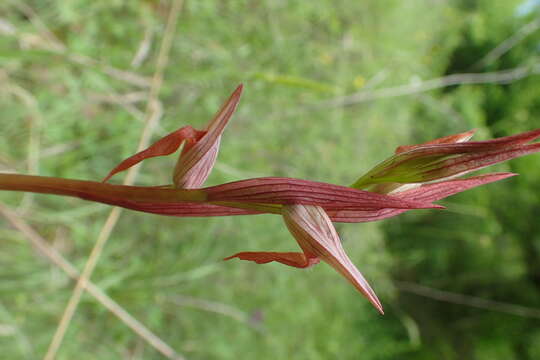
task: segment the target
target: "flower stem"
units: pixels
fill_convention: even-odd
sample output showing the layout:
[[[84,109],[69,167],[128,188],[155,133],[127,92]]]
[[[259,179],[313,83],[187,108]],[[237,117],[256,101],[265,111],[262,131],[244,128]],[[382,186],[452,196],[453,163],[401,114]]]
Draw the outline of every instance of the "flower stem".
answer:
[[[190,190],[166,188],[117,185],[91,181],[68,179],[53,177],[37,176],[13,174],[0,174],[0,190],[20,191],[37,193],[52,194],[70,196],[86,199],[120,199],[139,202],[205,202],[207,197],[206,193],[202,190],[194,189]]]

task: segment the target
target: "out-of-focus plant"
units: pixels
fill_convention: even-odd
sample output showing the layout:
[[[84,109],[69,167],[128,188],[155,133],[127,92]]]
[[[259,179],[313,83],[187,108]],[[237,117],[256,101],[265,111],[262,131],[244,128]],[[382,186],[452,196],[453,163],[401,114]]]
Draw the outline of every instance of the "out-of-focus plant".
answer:
[[[516,175],[512,173],[494,173],[462,179],[456,178],[468,173],[499,162],[540,151],[540,143],[529,143],[540,136],[540,129],[520,134],[487,141],[473,142],[469,141],[475,131],[448,136],[422,144],[397,147],[395,154],[369,171],[349,187],[292,178],[268,177],[243,180],[210,187],[202,187],[213,167],[218,153],[221,136],[239,101],[243,89],[240,84],[204,130],[197,130],[189,126],[183,127],[162,138],[146,149],[124,160],[107,175],[103,182],[87,181],[48,177],[13,174],[0,174],[0,190],[21,191],[71,196],[140,211],[164,215],[186,217],[245,215],[268,213],[281,215],[287,227],[298,243],[303,252],[243,252],[227,257],[253,261],[260,264],[276,261],[293,267],[306,268],[323,260],[339,272],[383,314],[383,308],[374,291],[345,253],[332,222],[367,222],[391,217],[412,209],[443,208],[433,202],[468,189]],[[172,185],[149,187],[118,185],[106,183],[113,176],[148,158],[172,154],[182,146],[182,150],[172,175]]]

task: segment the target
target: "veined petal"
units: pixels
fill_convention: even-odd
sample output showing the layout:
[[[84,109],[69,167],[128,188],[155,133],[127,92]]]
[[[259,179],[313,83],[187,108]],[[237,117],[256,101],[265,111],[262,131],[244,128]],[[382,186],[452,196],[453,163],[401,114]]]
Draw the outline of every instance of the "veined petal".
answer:
[[[217,205],[251,204],[279,204],[286,205],[293,204],[316,205],[326,209],[341,208],[348,208],[352,210],[369,210],[387,208],[441,208],[440,206],[428,203],[418,203],[374,193],[337,185],[291,178],[265,177],[238,181],[202,189],[207,195],[207,201]]]
[[[269,213],[281,214],[282,205],[300,203],[319,205],[328,210],[348,209],[353,210],[373,210],[385,208],[415,209],[420,208],[442,208],[441,206],[411,201],[334,185],[289,178],[270,178],[270,183],[266,183],[266,178],[254,179],[199,189],[178,189],[160,186],[152,187],[117,185],[98,182],[28,175],[0,174],[0,190],[23,191],[77,197],[87,200],[116,205],[135,210],[172,216],[218,216]],[[264,196],[260,197],[254,195],[251,188],[253,184],[263,185]],[[276,184],[291,185],[290,189],[286,186],[275,188],[267,186]],[[241,194],[243,190],[247,190],[247,194]]]
[[[180,146],[184,144],[183,150],[177,163],[173,175],[173,181],[176,187],[186,189],[200,187],[207,178],[213,167],[218,153],[221,135],[238,104],[244,86],[240,84],[203,131],[197,130],[190,126],[183,127],[163,137],[146,149],[124,160],[109,173],[102,182],[107,181],[118,172],[124,171],[144,160],[149,158],[169,155],[177,151]]]
[[[175,131],[160,139],[146,149],[135,154],[124,160],[118,165],[104,178],[102,182],[106,182],[117,173],[124,171],[146,159],[154,157],[170,155],[176,151],[184,141],[194,143],[200,139],[204,135],[205,131],[199,131],[189,126],[185,126]]]
[[[286,225],[301,247],[305,254],[312,254],[326,262],[341,274],[359,291],[370,301],[381,314],[384,314],[383,309],[381,304],[375,293],[367,281],[350,260],[344,251],[339,237],[329,217],[321,207],[305,205],[287,205],[283,207],[283,217]]]
[[[430,181],[442,178],[446,178],[452,176],[457,176],[481,169],[494,164],[523,156],[530,154],[535,153],[540,151],[540,143],[536,143],[517,146],[499,150],[488,151],[477,153],[470,153],[457,157],[449,158],[441,161],[438,168],[426,171],[422,174],[424,181]]]
[[[197,188],[202,185],[210,173],[214,165],[218,153],[221,136],[230,118],[236,109],[244,86],[241,83],[236,89],[207,126],[205,135],[198,141],[192,145],[185,147],[176,165],[173,177],[173,182],[177,188]]]
[[[418,183],[442,179],[452,176],[462,175],[499,162],[540,151],[540,144],[526,144],[540,137],[540,129],[531,131],[520,134],[486,141],[474,142],[453,143],[449,144],[441,143],[414,146],[410,150],[398,153],[376,166],[351,186],[355,188],[365,188],[374,184],[397,183]]]
[[[457,179],[425,184],[412,189],[390,195],[392,197],[423,202],[429,202],[436,201],[481,185],[483,185],[517,175],[513,173],[493,173],[462,179]],[[409,210],[403,209],[395,209],[387,208],[374,211],[353,211],[345,209],[337,210],[329,210],[328,213],[333,222],[341,222],[352,223],[376,221],[395,216]]]
[[[448,144],[465,142],[469,140],[475,133],[477,129],[474,129],[469,131],[457,134],[447,136],[419,144],[411,145],[405,145],[397,147],[394,154],[397,154],[415,149],[416,148],[421,147],[426,145],[443,144]]]
[[[312,182],[302,180],[296,184],[305,185],[299,187],[299,198],[287,193],[278,195],[282,203],[230,202],[209,203],[208,190],[216,187],[199,189],[183,190],[166,187],[146,187],[105,184],[98,182],[25,175],[0,174],[0,190],[23,191],[70,196],[144,212],[168,216],[191,217],[250,215],[269,213],[282,214],[283,205],[291,205],[293,200],[301,204],[303,197],[314,194],[307,190]],[[415,204],[427,204],[470,188],[506,178],[516,174],[503,173],[483,175],[467,179],[453,180],[421,185],[421,187],[390,195],[370,194],[376,196],[367,200],[382,199],[379,203],[365,203],[362,197],[349,199],[338,197],[332,201],[332,192],[322,192],[319,196],[327,197],[325,201],[311,199],[305,200],[323,208],[334,222],[366,222],[384,219],[418,207],[408,205]],[[359,190],[344,188],[348,190],[337,195],[366,193]],[[331,190],[335,185],[326,184]],[[237,183],[233,183],[236,189],[240,188]],[[276,178],[283,180],[292,180],[285,178]]]
[[[518,175],[519,174],[504,172],[502,173],[494,173],[475,176],[470,178],[449,180],[440,182],[425,184],[417,188],[395,194],[394,196],[404,199],[407,199],[421,201],[437,201],[447,197],[467,190],[476,187]]]
[[[312,266],[320,262],[319,258],[312,254],[295,252],[241,252],[223,259],[225,260],[229,260],[233,258],[237,258],[241,260],[252,261],[258,264],[264,264],[275,261],[292,267],[305,268]]]
[[[241,252],[224,259],[238,258],[244,260],[253,261],[259,264],[264,264],[274,261],[298,268],[305,268],[313,265],[322,260],[326,262],[341,274],[359,291],[367,298],[380,313],[384,313],[380,302],[370,285],[350,260],[344,251],[339,237],[329,217],[321,207],[305,205],[284,205],[282,211],[285,224],[302,249],[304,253],[286,252]]]

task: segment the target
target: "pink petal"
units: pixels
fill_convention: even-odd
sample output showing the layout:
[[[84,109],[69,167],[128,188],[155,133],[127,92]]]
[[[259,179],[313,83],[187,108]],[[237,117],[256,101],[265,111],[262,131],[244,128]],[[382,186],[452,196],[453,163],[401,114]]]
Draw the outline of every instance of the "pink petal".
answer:
[[[421,146],[415,148],[407,152],[407,154],[415,154],[414,159],[420,155],[432,155],[474,153],[484,151],[490,151],[507,149],[528,143],[540,137],[540,129],[530,131],[511,136],[504,137],[483,141],[474,142],[470,141],[461,143],[447,144],[437,144]],[[400,153],[404,155],[405,153]]]
[[[241,94],[243,86],[239,85],[208,125],[206,131],[200,131],[195,129],[190,126],[183,127],[171,133],[157,141],[148,148],[124,160],[109,173],[103,182],[107,181],[114,175],[129,168],[146,159],[154,157],[170,155],[174,152],[185,142],[180,158],[176,165],[173,176],[173,180],[177,188],[196,188],[202,185],[211,171],[215,162],[218,152],[221,135],[228,121],[235,110]]]
[[[177,188],[197,188],[201,186],[207,178],[211,171],[215,162],[218,153],[221,136],[230,118],[236,109],[244,86],[240,84],[224,104],[207,127],[206,134],[197,142],[191,146],[184,148],[178,161],[174,172],[173,181]]]
[[[439,178],[465,174],[469,172],[476,171],[491,165],[530,154],[540,151],[540,143],[534,143],[536,144],[521,145],[505,149],[481,152],[476,154],[472,153],[441,161],[439,168],[434,170],[426,171],[423,175],[425,181],[435,180]]]
[[[473,136],[476,131],[475,129],[469,131],[457,134],[447,136],[426,142],[421,144],[411,145],[405,145],[397,147],[394,154],[397,154],[415,149],[416,148],[421,147],[426,145],[441,144],[459,143],[467,141]]]
[[[391,195],[392,197],[423,202],[429,202],[436,201],[481,185],[483,185],[517,175],[512,173],[494,173],[463,179],[457,179],[422,185],[416,188]],[[393,209],[387,208],[374,211],[329,210],[328,214],[334,222],[342,222],[351,223],[377,221],[398,215],[409,210],[403,209]]]
[[[283,217],[286,225],[301,247],[306,254],[313,254],[330,265],[341,274],[359,291],[370,301],[381,314],[385,313],[380,302],[370,285],[350,260],[345,253],[338,235],[329,217],[321,207],[305,205],[287,205],[283,207]]]
[[[291,178],[266,177],[244,180],[215,186],[202,189],[208,194],[207,201],[220,205],[234,203],[292,204],[318,205],[327,208],[350,208],[356,210],[368,210],[386,208],[442,208],[434,204],[413,202],[384,195],[331,184]]]
[[[127,158],[118,165],[106,176],[102,182],[106,182],[114,175],[129,168],[146,159],[154,157],[170,155],[177,150],[184,141],[195,142],[202,137],[205,132],[198,131],[190,126],[185,126],[171,133],[157,141],[148,148],[134,155]]]
[[[370,185],[392,183],[419,183],[442,179],[452,176],[462,175],[482,168],[486,166],[521,156],[540,151],[540,143],[528,144],[527,143],[540,137],[540,128],[526,133],[485,141],[456,143],[448,144],[442,143],[414,146],[411,150],[400,152],[377,165],[353,184],[354,188],[365,188]]]
[[[472,188],[490,183],[518,175],[514,173],[493,173],[491,174],[486,174],[463,179],[457,179],[434,183],[425,184],[420,187],[396,194],[396,197],[420,201],[436,201]]]
[[[264,264],[275,261],[290,266],[300,268],[306,268],[314,265],[320,262],[320,259],[311,254],[292,252],[241,252],[223,259],[225,260],[229,260],[233,258],[238,258],[242,260],[252,261],[258,264]]]

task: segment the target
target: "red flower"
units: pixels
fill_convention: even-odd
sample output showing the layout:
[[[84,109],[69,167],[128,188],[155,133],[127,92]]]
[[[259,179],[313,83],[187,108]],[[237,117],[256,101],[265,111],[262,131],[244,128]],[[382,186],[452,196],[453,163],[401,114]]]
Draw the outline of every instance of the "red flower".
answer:
[[[324,209],[319,206],[307,205],[285,205],[282,209],[283,218],[287,227],[302,249],[303,253],[285,252],[241,252],[224,259],[226,260],[237,257],[242,260],[249,260],[261,264],[276,261],[293,267],[304,268],[317,264],[321,260],[326,262],[342,275],[371,302],[382,315],[383,308],[379,300],[369,284],[347,256],[342,246],[341,241],[330,219]]]
[[[516,175],[509,173],[486,174],[465,179],[454,178],[495,163],[540,151],[540,143],[529,144],[540,136],[540,129],[512,136],[486,141],[468,142],[474,131],[448,136],[422,144],[398,147],[394,155],[373,168],[349,187],[298,179],[270,177],[243,180],[204,188],[200,188],[210,173],[217,156],[221,136],[239,101],[242,89],[240,84],[204,130],[197,130],[189,126],[183,127],[162,138],[148,148],[126,159],[111,171],[102,183],[98,182],[24,175],[0,174],[0,190],[23,191],[71,196],[145,212],[173,216],[212,216],[245,215],[269,213],[282,215],[287,227],[298,243],[303,252],[242,252],[229,257],[253,261],[260,264],[276,261],[291,266],[303,268],[311,266],[322,260],[329,264],[350,282],[382,313],[382,306],[372,289],[344,252],[332,222],[364,222],[384,219],[412,209],[442,208],[432,202],[471,188]],[[173,185],[153,187],[115,185],[106,183],[113,175],[151,157],[170,155],[183,144],[183,148],[173,173]]]
[[[183,143],[184,145],[173,174],[173,182],[176,188],[197,188],[202,185],[212,170],[218,153],[221,136],[230,118],[236,109],[244,86],[240,84],[221,108],[204,130],[197,130],[189,126],[182,127],[159,140],[148,148],[124,160],[109,173],[102,182],[108,181],[116,173],[123,171],[148,158],[173,154]]]

